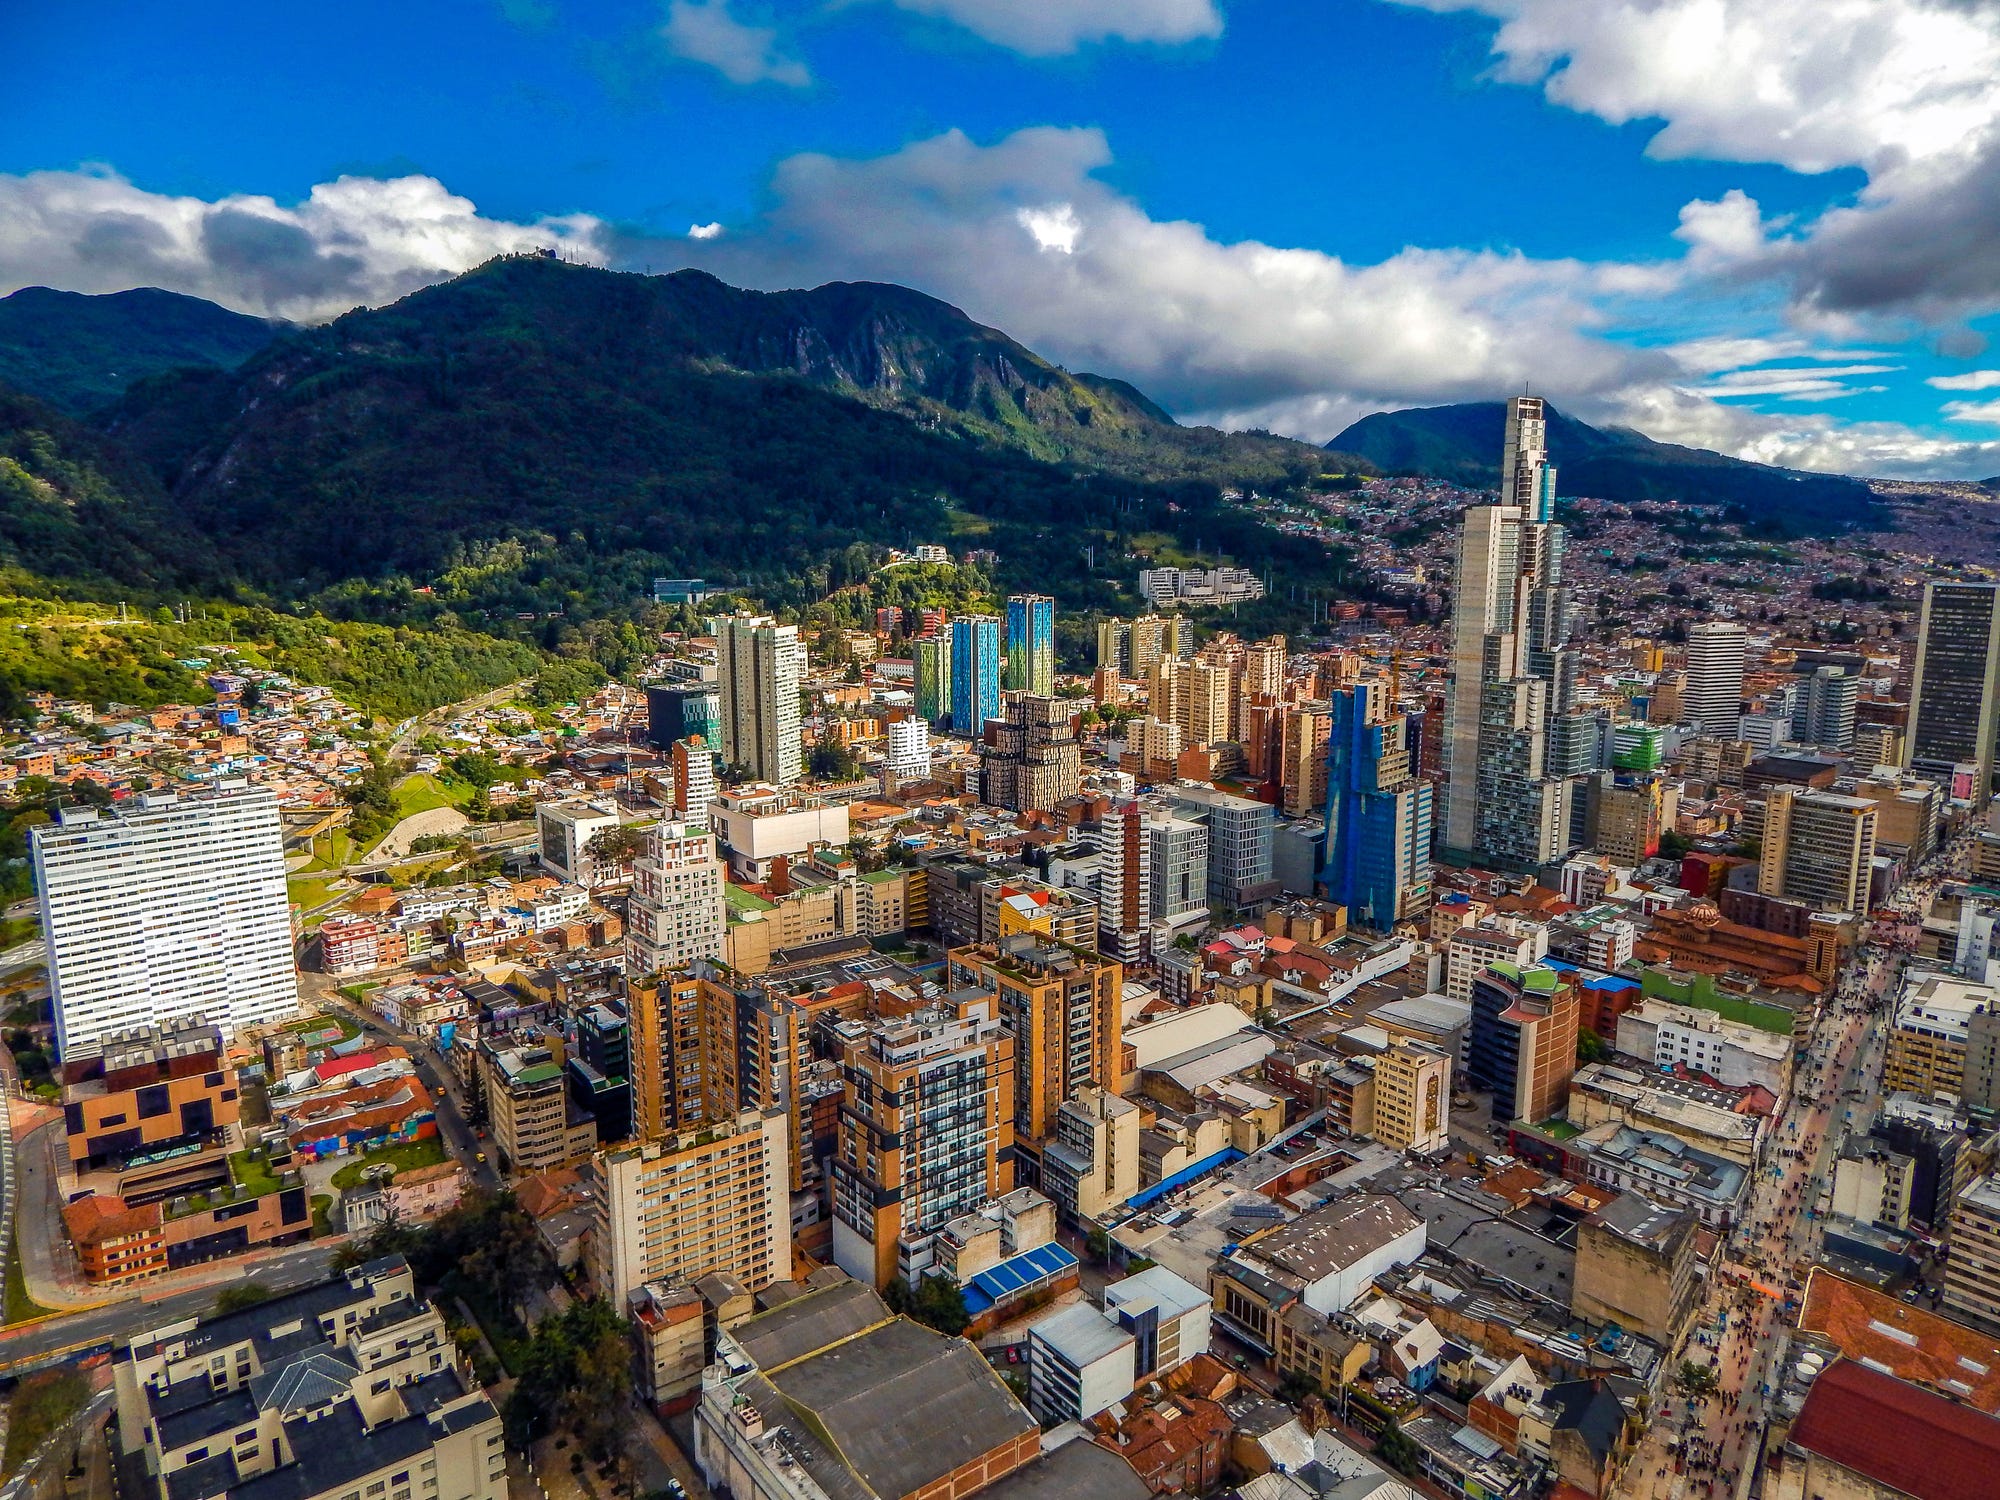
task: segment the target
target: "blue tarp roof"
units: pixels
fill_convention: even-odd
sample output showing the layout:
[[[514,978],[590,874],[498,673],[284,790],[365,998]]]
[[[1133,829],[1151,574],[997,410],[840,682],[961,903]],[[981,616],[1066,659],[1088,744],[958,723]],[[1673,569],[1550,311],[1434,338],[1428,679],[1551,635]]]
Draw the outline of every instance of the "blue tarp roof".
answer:
[[[1244,1159],[1244,1153],[1232,1147],[1228,1147],[1191,1165],[1133,1196],[1128,1202],[1134,1209],[1143,1209],[1182,1186],[1216,1170]]]
[[[968,1313],[976,1315],[1036,1284],[1077,1268],[1079,1263],[1076,1257],[1059,1244],[1052,1242],[1012,1257],[975,1275],[962,1291]]]

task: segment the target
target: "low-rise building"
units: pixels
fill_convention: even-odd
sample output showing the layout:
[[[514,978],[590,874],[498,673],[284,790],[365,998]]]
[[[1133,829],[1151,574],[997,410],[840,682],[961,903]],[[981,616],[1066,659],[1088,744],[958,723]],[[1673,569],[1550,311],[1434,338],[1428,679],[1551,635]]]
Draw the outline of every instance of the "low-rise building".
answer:
[[[1345,1310],[1378,1274],[1421,1256],[1427,1243],[1425,1223],[1391,1196],[1363,1193],[1336,1200],[1285,1224],[1250,1235],[1217,1259],[1210,1273],[1210,1291],[1216,1317],[1232,1331],[1268,1352],[1276,1349],[1279,1317],[1296,1302],[1326,1316]]]
[[[1579,1223],[1571,1306],[1574,1315],[1598,1326],[1613,1324],[1671,1350],[1697,1307],[1695,1270],[1695,1217],[1689,1210],[1656,1204],[1638,1192],[1624,1192]]]

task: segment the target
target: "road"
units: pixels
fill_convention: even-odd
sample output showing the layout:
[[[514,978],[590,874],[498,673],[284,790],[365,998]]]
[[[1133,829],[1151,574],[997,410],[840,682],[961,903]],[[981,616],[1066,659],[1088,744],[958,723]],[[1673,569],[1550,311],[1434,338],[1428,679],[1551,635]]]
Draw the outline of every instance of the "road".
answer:
[[[455,717],[497,706],[513,697],[529,680],[523,679],[489,691],[463,701],[434,709],[406,723],[389,750],[392,757],[407,757],[413,753],[415,744],[427,731],[440,727]]]
[[[1832,1161],[1853,1121],[1853,1101],[1877,1095],[1887,1029],[1876,1020],[1891,1005],[1903,963],[1940,884],[1959,869],[1965,846],[1959,843],[1932,860],[1891,902],[1901,921],[1871,924],[1871,937],[1894,936],[1895,942],[1865,941],[1820,1007],[1785,1107],[1763,1147],[1743,1216],[1718,1251],[1705,1283],[1702,1305],[1683,1341],[1670,1355],[1662,1403],[1616,1489],[1622,1497],[1748,1496],[1754,1478],[1770,1397],[1781,1382],[1792,1312],[1782,1299],[1802,1293],[1804,1274],[1819,1258]],[[1679,1373],[1684,1360],[1712,1373],[1714,1392],[1692,1398],[1681,1389]]]

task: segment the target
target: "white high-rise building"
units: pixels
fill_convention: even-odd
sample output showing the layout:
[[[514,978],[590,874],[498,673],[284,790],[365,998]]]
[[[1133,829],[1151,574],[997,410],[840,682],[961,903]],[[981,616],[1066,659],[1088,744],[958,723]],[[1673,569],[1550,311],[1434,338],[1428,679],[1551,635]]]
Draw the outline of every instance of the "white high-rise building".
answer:
[[[1561,578],[1564,529],[1553,522],[1555,475],[1545,448],[1545,411],[1540,398],[1520,396],[1507,403],[1499,505],[1469,507],[1463,515],[1455,581],[1450,691],[1444,749],[1446,779],[1442,843],[1454,855],[1513,868],[1533,868],[1560,857],[1568,845],[1568,783],[1549,757],[1551,726],[1572,708],[1574,667],[1568,646],[1570,606]]]
[[[929,726],[922,718],[914,717],[891,722],[887,728],[887,745],[885,763],[887,771],[898,780],[921,780],[929,775],[931,758],[928,738]]]
[[[803,773],[805,760],[802,741],[800,693],[807,655],[795,626],[779,625],[767,616],[719,616],[712,622],[716,639],[718,699],[724,762],[746,767],[751,778],[782,786],[798,780]]]
[[[1689,627],[1686,646],[1686,684],[1682,693],[1682,715],[1705,735],[1731,737],[1737,733],[1741,717],[1748,634],[1743,624],[1732,621],[1703,621]]]
[[[294,1015],[299,1006],[278,804],[270,789],[224,780],[211,792],[187,795],[147,794],[114,811],[62,808],[53,824],[31,829],[31,851],[47,949],[59,1053],[65,1059],[90,1054],[107,1034],[201,1017],[229,1032]]]
[[[647,850],[634,866],[634,882],[627,908],[626,956],[628,973],[647,974],[682,967],[699,959],[718,958],[723,952],[726,928],[723,867],[711,832],[671,822],[657,824],[647,831]]]

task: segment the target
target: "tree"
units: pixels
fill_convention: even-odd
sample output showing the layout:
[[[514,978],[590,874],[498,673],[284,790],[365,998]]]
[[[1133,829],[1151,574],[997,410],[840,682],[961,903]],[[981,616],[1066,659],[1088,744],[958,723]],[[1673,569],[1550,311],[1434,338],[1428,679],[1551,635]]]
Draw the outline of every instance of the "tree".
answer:
[[[956,1282],[945,1276],[927,1275],[913,1291],[901,1280],[892,1280],[885,1293],[885,1300],[893,1311],[903,1313],[918,1322],[950,1336],[961,1334],[970,1321],[962,1291]]]
[[[589,840],[585,852],[602,864],[626,865],[645,851],[646,839],[644,831],[632,825],[621,824],[602,829]]]
[[[220,1316],[260,1304],[266,1301],[273,1295],[270,1290],[257,1282],[253,1281],[224,1288],[217,1297],[214,1308],[214,1315]]]
[[[1659,855],[1666,858],[1678,859],[1686,855],[1693,846],[1692,840],[1672,830],[1665,830],[1661,835],[1658,847]]]
[[[1682,1360],[1678,1373],[1679,1383],[1683,1391],[1691,1395],[1700,1396],[1708,1394],[1716,1388],[1718,1383],[1714,1369],[1691,1360]]]
[[[1576,1060],[1581,1063],[1592,1063],[1600,1061],[1607,1055],[1607,1048],[1603,1040],[1593,1031],[1587,1028],[1579,1028],[1576,1049]]]
[[[1399,1423],[1390,1421],[1376,1441],[1375,1456],[1391,1468],[1407,1475],[1416,1473],[1420,1455],[1416,1444],[1401,1428]]]
[[[816,780],[845,781],[854,779],[858,774],[858,764],[851,750],[842,741],[830,730],[814,744],[809,756],[809,772]]]
[[[535,1329],[518,1382],[506,1405],[505,1420],[510,1441],[521,1448],[552,1430],[566,1433],[591,1457],[601,1461],[619,1456],[627,1426],[624,1409],[629,1386],[630,1350],[623,1321],[610,1303],[599,1297],[575,1303],[544,1321]]]

